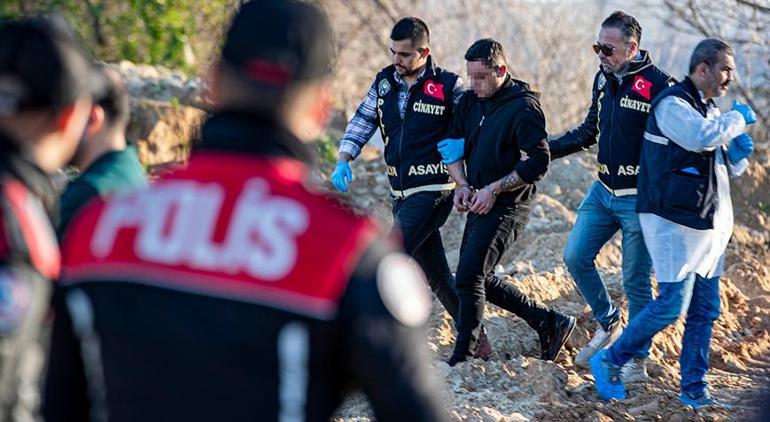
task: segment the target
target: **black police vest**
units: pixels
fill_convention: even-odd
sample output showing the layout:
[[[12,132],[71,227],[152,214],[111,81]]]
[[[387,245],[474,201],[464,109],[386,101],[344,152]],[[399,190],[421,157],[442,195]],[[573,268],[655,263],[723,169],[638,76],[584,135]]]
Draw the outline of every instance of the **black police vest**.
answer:
[[[445,185],[449,182],[447,166],[442,163],[436,144],[446,137],[453,114],[453,92],[458,76],[434,66],[429,61],[424,75],[410,88],[404,118],[401,117],[398,102],[398,93],[399,85],[394,76],[395,69],[392,65],[379,72],[375,81],[377,92],[377,110],[380,129],[385,146],[384,155],[391,187],[399,191],[433,185]]]
[[[643,135],[651,108],[651,102],[661,92],[669,86],[670,76],[651,62],[648,52],[642,50],[642,59],[631,63],[628,73],[623,77],[620,84],[613,75],[606,75],[600,71],[597,75],[594,87],[598,92],[598,109],[599,149],[597,158],[599,165],[599,180],[618,194],[633,194],[636,187],[640,151]]]
[[[718,199],[715,168],[716,154],[721,148],[711,151],[694,152],[686,150],[668,138],[660,131],[653,113],[650,114],[641,151],[640,168],[638,179],[638,193],[636,211],[652,213],[681,225],[701,230],[713,229],[713,217],[718,205]],[[665,97],[674,96],[684,100],[706,118],[709,106],[703,103],[697,89],[689,78],[664,91],[653,102],[653,109]]]

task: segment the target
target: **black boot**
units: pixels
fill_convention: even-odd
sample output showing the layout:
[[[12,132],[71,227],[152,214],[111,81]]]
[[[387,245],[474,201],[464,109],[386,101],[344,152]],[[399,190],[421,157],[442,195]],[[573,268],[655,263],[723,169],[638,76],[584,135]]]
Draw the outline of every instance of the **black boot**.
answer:
[[[552,311],[552,315],[548,318],[549,322],[544,325],[541,329],[537,330],[540,344],[542,360],[551,361],[555,360],[566,341],[573,331],[576,325],[576,318]]]

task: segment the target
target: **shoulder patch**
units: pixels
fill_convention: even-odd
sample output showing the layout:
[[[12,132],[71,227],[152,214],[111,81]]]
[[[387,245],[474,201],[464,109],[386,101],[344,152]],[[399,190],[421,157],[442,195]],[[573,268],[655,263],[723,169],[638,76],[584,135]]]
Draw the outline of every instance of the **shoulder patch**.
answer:
[[[597,84],[597,90],[599,90],[599,91],[603,89],[606,83],[606,78],[603,73],[600,73],[598,77]]]
[[[425,277],[417,265],[405,255],[400,253],[392,253],[387,255],[380,261],[377,271],[377,287],[384,305],[394,318],[406,326],[415,327],[422,326],[427,322],[431,312],[431,297]]]
[[[382,79],[379,84],[378,87],[378,93],[380,97],[384,96],[389,92],[391,88],[390,84],[387,79]]]
[[[14,333],[17,328],[21,326],[30,308],[31,299],[31,295],[29,287],[13,273],[6,270],[0,270],[0,335],[9,335]]]
[[[633,92],[634,91],[649,101],[652,99],[652,91],[653,83],[641,75],[635,75],[632,87]]]
[[[61,258],[57,241],[52,228],[39,200],[33,196],[21,182],[13,180],[7,182],[1,187],[2,191],[0,193],[6,197],[9,211],[17,223],[25,243],[25,247],[32,265],[46,278],[53,279],[59,276]]]
[[[444,84],[435,82],[434,80],[427,80],[424,85],[423,90],[425,95],[443,101],[445,100],[444,89]]]

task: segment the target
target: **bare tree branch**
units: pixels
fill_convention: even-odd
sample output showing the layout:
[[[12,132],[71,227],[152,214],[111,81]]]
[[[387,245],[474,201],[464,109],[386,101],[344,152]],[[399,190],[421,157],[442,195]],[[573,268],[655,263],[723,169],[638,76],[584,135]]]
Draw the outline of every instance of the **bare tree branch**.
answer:
[[[770,6],[762,5],[758,4],[757,2],[745,0],[736,0],[737,3],[743,5],[748,6],[756,10],[766,14],[770,14]]]
[[[94,36],[95,41],[99,47],[106,47],[106,39],[104,34],[98,9],[91,0],[82,0],[85,4],[89,14],[93,28]]]

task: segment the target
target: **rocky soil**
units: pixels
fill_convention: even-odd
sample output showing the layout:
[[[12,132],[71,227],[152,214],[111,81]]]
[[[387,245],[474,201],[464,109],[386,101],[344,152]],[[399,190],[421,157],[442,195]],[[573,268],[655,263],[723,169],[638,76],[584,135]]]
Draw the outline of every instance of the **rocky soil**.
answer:
[[[679,363],[683,325],[681,320],[655,337],[648,368],[651,378],[649,382],[630,387],[628,400],[623,402],[603,402],[597,399],[592,378],[586,371],[573,365],[574,355],[587,343],[596,326],[588,309],[567,272],[561,257],[579,203],[595,177],[595,162],[588,152],[557,161],[539,188],[528,226],[501,263],[506,278],[535,299],[578,318],[578,326],[556,363],[539,361],[537,336],[522,320],[492,305],[487,305],[484,322],[495,351],[491,361],[474,360],[451,368],[443,362],[449,357],[455,336],[450,317],[436,300],[428,334],[428,345],[435,359],[434,367],[447,386],[447,407],[453,420],[487,421],[550,420],[706,420],[710,421],[752,419],[761,404],[762,390],[770,384],[770,219],[767,206],[770,202],[770,154],[764,149],[756,153],[754,164],[743,178],[736,181],[733,194],[738,221],[727,255],[726,271],[721,283],[722,314],[715,326],[710,359],[712,369],[708,379],[717,398],[732,405],[732,410],[709,409],[696,412],[678,402]],[[348,199],[354,207],[371,212],[387,225],[391,222],[386,180],[380,159],[353,164],[355,179]],[[619,233],[600,253],[597,264],[614,300],[625,310],[626,304],[622,289],[620,239]],[[454,212],[442,231],[451,266],[456,265],[464,216]],[[337,420],[363,421],[372,418],[365,397],[357,396],[349,400],[337,416]]]

